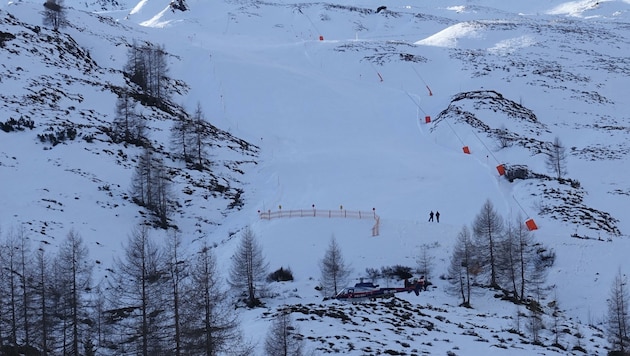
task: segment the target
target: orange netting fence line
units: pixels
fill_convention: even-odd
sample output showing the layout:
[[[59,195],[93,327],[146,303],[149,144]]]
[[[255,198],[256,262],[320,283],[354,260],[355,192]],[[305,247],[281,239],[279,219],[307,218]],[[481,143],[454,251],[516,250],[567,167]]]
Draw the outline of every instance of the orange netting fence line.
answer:
[[[309,217],[341,218],[368,219],[375,219],[375,224],[372,228],[372,236],[379,236],[380,218],[376,213],[374,209],[371,211],[355,211],[342,209],[336,210],[328,210],[316,209],[287,210],[280,209],[276,211],[258,211],[259,218],[269,220],[277,218]]]

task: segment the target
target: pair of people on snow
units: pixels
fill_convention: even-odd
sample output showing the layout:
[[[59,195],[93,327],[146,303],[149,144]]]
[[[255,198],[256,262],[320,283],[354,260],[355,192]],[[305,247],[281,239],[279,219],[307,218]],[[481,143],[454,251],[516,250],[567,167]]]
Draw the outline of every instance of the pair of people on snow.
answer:
[[[440,215],[439,211],[436,211],[435,215],[432,210],[429,215],[430,216],[428,221],[430,222],[434,221],[434,215],[436,219],[439,224],[439,219]]]

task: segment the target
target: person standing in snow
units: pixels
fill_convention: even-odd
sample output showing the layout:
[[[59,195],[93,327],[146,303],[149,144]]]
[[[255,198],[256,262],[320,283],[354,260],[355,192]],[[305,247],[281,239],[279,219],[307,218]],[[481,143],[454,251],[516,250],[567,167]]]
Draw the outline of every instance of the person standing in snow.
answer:
[[[435,215],[436,219],[436,220],[439,224],[440,219],[439,221],[440,214],[439,211],[436,211]]]
[[[434,220],[434,215],[433,211],[431,211],[429,216],[430,216],[428,221],[431,222]]]

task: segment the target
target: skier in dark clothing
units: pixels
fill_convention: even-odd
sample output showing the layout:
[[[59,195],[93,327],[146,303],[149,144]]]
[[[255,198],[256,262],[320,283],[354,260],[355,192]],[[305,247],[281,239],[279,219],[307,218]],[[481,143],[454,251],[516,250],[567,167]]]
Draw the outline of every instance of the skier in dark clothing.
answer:
[[[436,211],[435,216],[438,223],[439,223],[439,219],[440,215],[439,211]]]
[[[434,220],[434,215],[433,211],[431,211],[429,216],[430,216],[428,221],[431,222]]]

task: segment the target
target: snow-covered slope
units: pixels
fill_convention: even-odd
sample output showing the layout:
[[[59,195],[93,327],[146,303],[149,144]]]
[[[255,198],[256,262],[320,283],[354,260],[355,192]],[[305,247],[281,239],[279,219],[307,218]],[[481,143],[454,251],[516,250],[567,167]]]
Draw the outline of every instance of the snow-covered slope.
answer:
[[[138,149],[110,143],[102,130],[112,122],[117,88],[122,86],[128,45],[135,40],[164,45],[169,55],[170,75],[181,85],[172,102],[191,112],[199,102],[210,122],[224,132],[225,141],[217,141],[214,177],[188,172],[175,162],[168,164],[179,171],[174,180],[180,208],[173,217],[192,252],[201,236],[217,244],[218,257],[226,267],[242,227],[252,226],[272,267],[290,266],[297,281],[272,287],[278,296],[265,300],[268,309],[291,304],[309,349],[322,353],[381,354],[389,350],[409,354],[480,354],[489,349],[495,354],[569,353],[530,345],[527,337],[512,333],[518,306],[498,300],[490,291],[472,298],[473,310],[458,308],[458,298],[447,294],[444,276],[454,241],[462,226],[470,224],[488,198],[507,220],[533,218],[540,228],[533,236],[558,254],[548,278],[548,302],[558,299],[566,326],[561,343],[569,349],[579,344],[590,354],[605,354],[606,343],[599,330],[613,276],[624,264],[628,247],[630,184],[624,174],[628,161],[628,134],[630,123],[626,94],[630,72],[628,1],[440,1],[388,4],[386,11],[375,12],[381,2],[216,2],[185,0],[191,11],[173,11],[166,0],[104,2],[84,1],[67,12],[72,24],[58,34],[42,27],[39,1],[1,4],[0,32],[12,34],[1,48],[2,122],[14,117],[34,120],[35,129],[0,134],[0,178],[0,223],[4,230],[23,224],[34,239],[55,246],[72,227],[84,236],[103,276],[131,229],[144,218],[143,212],[126,198]],[[428,246],[435,259],[434,289],[420,296],[404,295],[392,305],[345,305],[322,301],[317,290],[320,261],[332,235],[336,237],[353,269],[353,278],[365,277],[365,269],[398,264],[414,267],[422,246]],[[380,217],[379,236],[371,236],[375,219],[296,218],[260,220],[257,211],[312,209],[374,212]],[[543,153],[557,136],[568,149],[566,183],[549,178]],[[247,336],[261,343],[270,321],[264,309],[241,312]],[[171,116],[144,107],[151,120],[151,139],[167,151]],[[77,139],[53,146],[36,136],[63,129],[70,123],[80,128]],[[498,164],[528,166],[530,178],[510,181],[497,173]],[[301,312],[341,309],[352,318],[348,323],[331,316],[301,317]],[[229,187],[228,194],[208,194],[203,183],[216,182]],[[499,147],[500,130],[508,130],[511,145]],[[442,213],[440,224],[426,222],[430,210]],[[554,336],[546,330],[543,344],[550,345]],[[246,150],[230,149],[246,141]],[[572,233],[592,239],[571,238]]]

